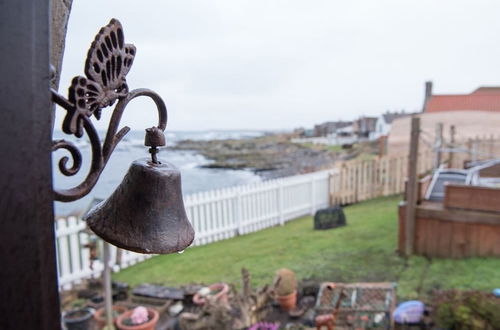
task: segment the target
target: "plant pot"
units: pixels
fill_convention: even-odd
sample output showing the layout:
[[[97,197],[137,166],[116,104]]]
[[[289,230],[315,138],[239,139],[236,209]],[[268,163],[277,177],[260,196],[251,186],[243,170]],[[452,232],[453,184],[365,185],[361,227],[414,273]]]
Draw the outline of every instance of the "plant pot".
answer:
[[[229,286],[227,284],[223,283],[217,283],[209,286],[209,288],[211,292],[205,296],[203,296],[198,293],[196,293],[193,297],[193,303],[199,306],[204,305],[207,299],[210,299],[224,303],[228,303],[228,298],[227,294],[229,290]]]
[[[71,311],[67,313],[63,316],[63,321],[65,325],[67,330],[86,330],[90,329],[90,321],[93,314],[89,310],[83,309],[81,310],[77,310]]]
[[[99,309],[94,313],[94,318],[100,330],[106,326],[106,320],[105,309],[104,307]],[[116,321],[119,316],[124,313],[128,310],[127,308],[123,306],[114,305],[112,306],[113,314],[119,314],[115,316],[113,316],[113,324],[116,324]]]
[[[296,308],[297,294],[297,290],[294,290],[291,294],[283,296],[279,296],[277,295],[276,294],[275,299],[279,304],[282,309],[286,311],[294,310]]]
[[[129,310],[124,313],[117,318],[116,323],[117,328],[121,330],[154,330],[157,323],[159,319],[159,314],[156,310],[151,308],[147,308],[149,320],[147,322],[137,325],[128,325],[123,322],[131,317],[133,310]]]

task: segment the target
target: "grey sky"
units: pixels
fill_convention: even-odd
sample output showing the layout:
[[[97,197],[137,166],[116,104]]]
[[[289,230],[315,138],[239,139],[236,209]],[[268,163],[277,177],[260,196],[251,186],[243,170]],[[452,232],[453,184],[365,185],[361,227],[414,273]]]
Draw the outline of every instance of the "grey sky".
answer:
[[[433,79],[436,93],[462,93],[471,91],[480,85],[500,85],[500,1],[419,0],[313,1],[232,0],[218,1],[74,0],[69,26],[61,87],[65,91],[72,77],[83,73],[84,58],[95,33],[114,16],[123,23],[126,42],[135,44],[138,52],[127,80],[131,88],[147,87],[159,92],[165,99],[169,112],[169,130],[235,129],[288,129],[329,120],[352,119],[360,115],[376,115],[388,110],[418,110],[422,106],[424,81]],[[153,103],[138,101],[124,114],[125,123],[135,129],[142,129],[156,122]],[[108,116],[103,116],[101,128],[108,122]]]

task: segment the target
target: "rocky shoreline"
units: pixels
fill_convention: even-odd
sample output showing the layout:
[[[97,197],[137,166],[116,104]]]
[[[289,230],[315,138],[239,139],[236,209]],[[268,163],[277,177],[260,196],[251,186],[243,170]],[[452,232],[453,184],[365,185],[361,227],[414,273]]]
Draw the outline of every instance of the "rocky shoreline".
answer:
[[[213,162],[203,166],[207,168],[238,169],[251,170],[264,178],[269,179],[311,172],[332,167],[335,162],[340,159],[345,159],[345,152],[336,151],[320,146],[304,145],[292,143],[288,134],[276,134],[255,138],[202,141],[184,140],[179,142],[171,148],[175,150],[194,150]]]

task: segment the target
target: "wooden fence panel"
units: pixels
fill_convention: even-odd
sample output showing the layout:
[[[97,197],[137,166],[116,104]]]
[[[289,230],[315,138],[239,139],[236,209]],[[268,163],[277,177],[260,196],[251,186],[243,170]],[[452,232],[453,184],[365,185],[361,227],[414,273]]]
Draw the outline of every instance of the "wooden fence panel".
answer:
[[[496,256],[500,255],[500,244],[498,240],[500,236],[500,226],[496,225],[442,220],[426,218],[417,218],[415,234],[415,253],[430,257],[459,258],[481,256]],[[400,234],[404,227],[404,219],[400,219]],[[401,248],[403,239],[399,243]]]

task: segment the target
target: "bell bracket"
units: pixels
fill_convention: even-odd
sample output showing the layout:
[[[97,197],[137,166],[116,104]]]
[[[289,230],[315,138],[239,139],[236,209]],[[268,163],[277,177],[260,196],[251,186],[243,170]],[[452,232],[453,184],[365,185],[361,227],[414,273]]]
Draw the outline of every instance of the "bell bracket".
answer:
[[[85,132],[89,137],[91,148],[91,166],[85,179],[79,184],[69,189],[60,189],[54,188],[54,200],[65,202],[75,201],[85,196],[92,190],[105,167],[116,146],[131,129],[126,126],[119,129],[122,114],[130,101],[137,97],[143,96],[151,98],[155,103],[158,113],[158,125],[147,130],[145,144],[151,147],[152,163],[159,163],[155,156],[158,151],[157,147],[165,145],[165,138],[163,134],[167,124],[167,109],[165,103],[158,94],[151,90],[143,88],[129,91],[126,76],[132,65],[136,52],[135,46],[131,44],[125,44],[122,24],[116,19],[112,19],[109,24],[102,28],[96,36],[88,52],[84,70],[85,76],[74,77],[68,91],[68,98],[64,97],[55,90],[51,89],[52,101],[66,110],[66,115],[63,121],[62,129],[64,133],[81,138]],[[53,141],[52,152],[61,149],[68,151],[72,159],[71,168],[68,164],[69,156],[62,156],[58,163],[59,171],[66,176],[73,176],[81,170],[82,158],[80,150],[71,142],[63,139]],[[91,120],[92,115],[99,121],[103,107],[114,106],[104,142],[101,144],[99,136]]]

